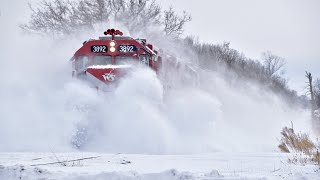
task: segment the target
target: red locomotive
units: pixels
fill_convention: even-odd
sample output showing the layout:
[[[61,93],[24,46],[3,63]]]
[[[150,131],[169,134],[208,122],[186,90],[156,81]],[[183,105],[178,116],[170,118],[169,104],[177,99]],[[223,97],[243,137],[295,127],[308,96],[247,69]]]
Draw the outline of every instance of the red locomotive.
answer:
[[[128,36],[124,36],[121,31],[113,29],[109,29],[104,32],[104,36],[97,39],[91,39],[84,42],[82,47],[76,51],[72,59],[73,75],[81,79],[85,79],[93,84],[97,89],[107,90],[116,84],[120,78],[126,74],[127,70],[138,64],[143,64],[151,68],[156,71],[158,71],[162,62],[158,52],[153,45],[147,43],[145,39],[134,39]]]

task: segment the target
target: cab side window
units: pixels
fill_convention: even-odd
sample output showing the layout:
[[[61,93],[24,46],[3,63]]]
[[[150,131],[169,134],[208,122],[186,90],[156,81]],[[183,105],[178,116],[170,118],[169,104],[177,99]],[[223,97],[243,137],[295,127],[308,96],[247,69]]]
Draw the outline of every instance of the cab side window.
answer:
[[[75,66],[76,70],[78,71],[83,70],[87,67],[88,63],[89,60],[87,56],[80,56],[76,59]]]
[[[139,63],[144,64],[148,66],[150,66],[150,56],[148,55],[139,55]]]

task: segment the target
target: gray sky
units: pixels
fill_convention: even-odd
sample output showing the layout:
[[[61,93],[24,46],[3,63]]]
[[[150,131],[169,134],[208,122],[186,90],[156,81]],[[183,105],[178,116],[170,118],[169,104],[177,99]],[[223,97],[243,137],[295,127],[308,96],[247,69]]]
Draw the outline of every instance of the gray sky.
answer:
[[[171,5],[180,11],[185,10],[192,14],[193,20],[187,25],[185,34],[198,36],[200,40],[204,42],[219,43],[226,41],[230,42],[232,47],[242,52],[247,56],[252,58],[259,59],[262,52],[269,50],[278,55],[285,58],[287,62],[286,69],[286,77],[290,77],[289,82],[290,86],[302,94],[305,86],[304,71],[309,70],[316,76],[320,78],[320,0],[199,0],[195,1],[177,0],[158,0],[162,5],[167,7]]]
[[[252,58],[259,59],[261,52],[269,50],[278,55],[285,58],[287,62],[286,69],[286,76],[289,80],[289,85],[303,95],[305,85],[304,70],[312,71],[315,77],[320,77],[320,0],[199,0],[195,1],[177,0],[158,0],[162,6],[167,7],[171,5],[179,11],[185,10],[192,14],[193,20],[187,24],[185,34],[198,36],[202,42],[221,43],[225,41],[231,42],[232,47],[242,52],[247,56]],[[28,19],[28,11],[27,2],[39,2],[39,0],[0,0],[0,21],[2,25],[1,32],[4,38],[9,38],[6,32],[11,32],[12,28],[6,28],[5,24],[15,25]]]

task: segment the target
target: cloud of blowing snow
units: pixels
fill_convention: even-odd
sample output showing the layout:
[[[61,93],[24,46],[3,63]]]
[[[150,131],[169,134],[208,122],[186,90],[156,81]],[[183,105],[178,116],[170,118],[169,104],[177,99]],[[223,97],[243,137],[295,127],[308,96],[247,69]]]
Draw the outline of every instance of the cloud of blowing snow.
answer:
[[[10,38],[5,38],[6,44],[2,46],[0,56],[0,77],[1,83],[0,102],[0,151],[64,151],[76,150],[71,143],[77,129],[85,127],[86,131],[85,141],[82,150],[91,151],[137,153],[191,153],[221,151],[272,151],[277,149],[277,138],[282,127],[289,124],[291,120],[297,128],[308,129],[307,123],[308,115],[301,110],[292,109],[285,104],[276,96],[259,89],[259,86],[245,82],[246,86],[241,86],[242,82],[235,85],[230,84],[217,72],[209,72],[198,69],[199,85],[195,86],[181,81],[184,72],[171,72],[172,77],[179,85],[168,89],[154,72],[146,68],[137,68],[128,78],[124,79],[118,88],[111,94],[97,93],[95,89],[90,88],[84,83],[71,78],[71,66],[68,60],[85,39],[96,37],[101,34],[85,33],[80,36],[58,41],[29,35],[20,35],[17,26],[10,26],[6,36],[11,34]],[[182,51],[174,51],[178,45],[159,36],[152,36],[152,40],[172,51],[180,60],[192,62]]]

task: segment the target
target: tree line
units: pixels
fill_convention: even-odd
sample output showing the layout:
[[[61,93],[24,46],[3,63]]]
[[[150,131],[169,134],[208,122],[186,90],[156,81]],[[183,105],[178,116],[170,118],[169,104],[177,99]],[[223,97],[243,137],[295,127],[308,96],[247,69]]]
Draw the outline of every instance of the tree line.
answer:
[[[21,25],[21,28],[28,32],[44,35],[48,34],[58,36],[70,35],[85,30],[93,30],[96,24],[101,23],[107,24],[113,21],[122,22],[125,27],[131,32],[142,29],[140,27],[159,26],[168,35],[179,35],[183,33],[185,23],[191,21],[191,16],[187,13],[185,11],[180,14],[176,13],[172,7],[164,11],[155,0],[76,0],[78,1],[70,0],[56,0],[52,1],[44,0],[36,5],[29,4],[31,15],[29,22]]]
[[[202,68],[212,70],[218,71],[222,66],[230,70],[234,75],[230,78],[256,82],[258,84],[264,89],[270,90],[277,94],[281,97],[287,102],[292,105],[298,105],[302,104],[306,102],[306,96],[298,96],[296,91],[289,89],[287,81],[283,76],[284,72],[284,67],[286,63],[284,58],[278,56],[269,51],[262,53],[260,60],[256,60],[248,58],[243,54],[236,50],[230,47],[230,43],[216,44],[210,44],[200,43],[192,37],[187,37],[189,38],[184,39],[185,43],[189,46],[189,48],[194,50],[199,60],[199,64]],[[228,71],[225,75],[227,78],[230,71]]]
[[[287,81],[283,76],[283,72],[285,63],[284,59],[270,52],[264,52],[259,61],[248,58],[237,50],[230,48],[230,43],[216,44],[199,43],[194,37],[181,37],[186,23],[191,21],[191,16],[186,12],[178,13],[171,7],[165,10],[154,0],[53,0],[55,1],[42,0],[38,5],[29,5],[31,12],[31,16],[28,22],[20,26],[24,31],[44,35],[50,34],[56,37],[67,36],[85,30],[94,30],[96,24],[103,24],[106,28],[110,22],[114,21],[121,22],[130,32],[139,31],[143,28],[154,27],[160,28],[162,33],[173,38],[177,42],[181,43],[189,50],[191,49],[197,60],[198,64],[201,68],[216,71],[222,67],[230,69],[233,75],[232,78],[252,81],[260,84],[262,88],[270,90],[277,94],[290,104],[302,104],[307,101],[305,96],[298,96],[296,92],[288,87]],[[320,107],[320,84],[318,79],[313,92],[317,107]]]

